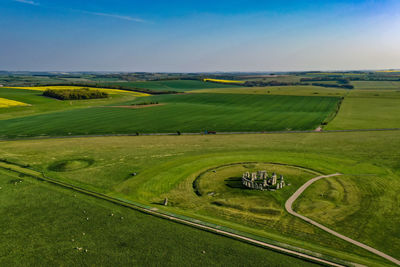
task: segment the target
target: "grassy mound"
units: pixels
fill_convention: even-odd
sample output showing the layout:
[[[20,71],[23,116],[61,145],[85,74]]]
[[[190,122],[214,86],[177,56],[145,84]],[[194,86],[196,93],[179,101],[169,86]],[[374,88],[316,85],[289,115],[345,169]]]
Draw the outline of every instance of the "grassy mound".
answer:
[[[94,163],[94,160],[90,159],[70,159],[72,160],[68,160],[58,161],[52,164],[48,167],[48,171],[49,170],[57,172],[65,172],[77,170],[89,167],[90,166]]]

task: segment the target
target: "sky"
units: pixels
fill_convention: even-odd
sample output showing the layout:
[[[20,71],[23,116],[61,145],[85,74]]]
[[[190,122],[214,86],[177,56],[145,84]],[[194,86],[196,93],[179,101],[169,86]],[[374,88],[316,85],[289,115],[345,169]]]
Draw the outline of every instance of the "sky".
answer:
[[[240,71],[244,72],[261,71],[352,70],[387,69],[400,69],[400,0],[277,0],[273,1],[235,0],[204,0],[200,1],[160,0],[137,1],[133,0],[0,0],[0,70],[21,71],[100,71],[193,72]]]

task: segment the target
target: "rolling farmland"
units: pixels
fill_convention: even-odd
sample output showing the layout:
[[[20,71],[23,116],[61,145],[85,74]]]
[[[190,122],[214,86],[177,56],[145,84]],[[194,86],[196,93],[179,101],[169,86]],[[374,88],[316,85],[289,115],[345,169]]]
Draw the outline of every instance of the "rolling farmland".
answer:
[[[367,132],[228,135],[109,137],[95,137],[64,139],[0,141],[0,159],[36,169],[57,180],[110,196],[121,197],[175,214],[206,222],[268,240],[281,246],[320,253],[323,259],[340,259],[372,266],[390,266],[389,262],[312,226],[288,214],[284,208],[285,201],[303,184],[316,175],[340,172],[341,176],[328,178],[312,184],[293,205],[295,211],[340,233],[393,256],[399,253],[397,196],[398,182],[398,131]],[[183,92],[178,94],[149,95],[115,89],[99,89],[111,93],[107,99],[101,99],[64,101],[43,97],[40,92],[49,87],[0,88],[0,98],[26,103],[30,106],[17,106],[0,109],[0,135],[3,139],[12,138],[83,135],[194,132],[215,131],[220,132],[313,130],[325,122],[322,130],[345,130],[379,128],[395,128],[399,125],[398,102],[400,96],[398,90],[362,89],[349,90],[314,86],[223,87],[208,87],[203,84],[224,85],[188,80],[136,82],[152,90]],[[38,225],[50,214],[75,218],[66,225],[53,217],[49,219],[59,227],[53,234],[61,233],[64,226],[87,233],[87,240],[78,238],[76,232],[70,240],[79,240],[83,253],[71,246],[68,240],[57,243],[58,249],[67,255],[81,255],[68,260],[72,264],[77,261],[93,264],[106,261],[104,257],[98,257],[99,251],[108,250],[107,256],[110,262],[118,262],[120,254],[133,255],[140,261],[142,253],[151,253],[144,244],[139,253],[132,251],[134,242],[128,239],[123,247],[118,244],[98,245],[114,235],[121,241],[125,225],[117,224],[102,238],[97,237],[96,228],[103,229],[108,221],[97,217],[104,213],[118,213],[127,223],[130,215],[137,217],[136,212],[86,197],[73,195],[68,192],[0,168],[0,187],[22,195],[21,201],[31,201],[38,192],[43,196],[41,203],[31,207],[34,213],[44,210],[40,218],[28,213]],[[276,192],[249,191],[242,188],[239,181],[242,171],[264,169],[284,175],[290,185]],[[169,259],[170,265],[195,261],[212,264],[216,261],[214,254],[204,257],[201,249],[199,258],[188,259],[186,254],[175,254]],[[270,262],[286,262],[291,265],[304,263],[270,251]],[[20,252],[14,251],[11,257],[3,259],[5,263],[16,263],[14,258],[33,255],[33,250],[26,249]],[[186,235],[187,227],[177,225],[176,229],[168,228],[168,234],[179,236],[195,236],[192,231]],[[88,216],[66,207],[76,207],[79,203],[91,203],[84,209],[95,211]],[[215,251],[222,250],[233,241],[211,235],[217,239]],[[145,233],[138,243],[150,240],[145,229],[130,230],[135,239],[141,233]],[[64,207],[63,212],[42,208],[50,198],[58,204],[53,208]],[[10,221],[12,231],[18,231],[20,217],[16,215]],[[157,223],[145,215],[143,221],[133,220],[132,225]],[[30,242],[40,244],[48,250],[53,246],[45,244],[39,235]],[[35,263],[58,263],[56,258],[44,257],[45,261],[36,258]],[[92,215],[96,219],[91,229],[82,227],[80,220],[92,223]],[[175,224],[160,220],[160,227],[175,227]],[[26,202],[15,203],[16,211],[24,209]],[[4,209],[9,207],[9,196],[5,194]],[[200,232],[199,247],[203,244],[202,238],[211,239]],[[230,257],[223,262],[241,262]],[[253,262],[262,262],[261,253]],[[153,241],[157,250],[161,251],[161,245]],[[133,263],[125,257],[121,264]],[[12,188],[7,185],[7,180],[13,181]],[[48,234],[46,238],[54,240],[55,236]],[[17,179],[23,180],[22,184],[14,183]],[[168,198],[168,206],[161,205]],[[384,220],[385,216],[390,216],[393,220]],[[166,236],[173,244],[175,239]],[[153,262],[159,262],[160,258],[155,257]],[[1,186],[1,176],[5,179]]]
[[[137,1],[93,1],[7,0],[0,3],[0,228],[0,267],[26,266],[209,267],[297,267],[320,266],[343,267],[400,267],[400,5],[400,1],[391,0],[323,1]]]

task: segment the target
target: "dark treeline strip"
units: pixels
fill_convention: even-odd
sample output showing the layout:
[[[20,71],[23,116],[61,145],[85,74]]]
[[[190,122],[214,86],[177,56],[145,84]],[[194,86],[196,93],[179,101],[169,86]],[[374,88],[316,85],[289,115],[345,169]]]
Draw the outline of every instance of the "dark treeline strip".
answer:
[[[349,84],[341,84],[343,85],[337,84],[333,84],[317,83],[312,83],[312,86],[326,87],[331,88],[335,88],[350,89],[354,89],[354,86]]]
[[[346,83],[346,84],[350,82],[351,81],[400,81],[400,77],[391,76],[387,76],[367,75],[369,76],[355,77],[347,77],[343,78],[342,76],[327,76],[319,77],[301,78],[300,81],[303,82],[324,81],[335,81],[342,84]]]
[[[132,103],[131,105],[135,106],[139,106],[152,105],[157,105],[160,103],[157,101],[151,101],[153,102],[148,102]]]
[[[246,81],[246,82],[242,84],[238,84],[247,87],[257,87],[276,86],[290,86],[305,85],[309,85],[309,84],[294,82],[285,82],[271,81],[267,82],[259,81]]]
[[[83,89],[78,89],[70,90],[66,89],[64,90],[55,90],[49,89],[43,92],[43,96],[45,96],[55,98],[61,100],[79,100],[92,99],[107,98],[108,94],[104,92],[102,92],[98,90],[91,90],[87,88],[81,88]]]
[[[300,81],[303,82],[307,82],[324,81],[334,81],[341,84],[349,84],[350,80],[346,78],[330,77],[314,77],[310,78],[301,78]]]
[[[207,80],[204,82],[209,83],[214,83],[228,85],[243,86],[244,86],[244,83],[243,83],[237,82],[239,83],[233,82],[229,82],[229,83],[221,81],[213,81]]]
[[[116,89],[128,91],[132,91],[145,93],[154,95],[171,94],[176,94],[179,92],[170,90],[166,91],[160,91],[142,88],[133,87],[129,86],[117,85],[99,84],[95,84],[90,86],[94,87],[99,88]]]

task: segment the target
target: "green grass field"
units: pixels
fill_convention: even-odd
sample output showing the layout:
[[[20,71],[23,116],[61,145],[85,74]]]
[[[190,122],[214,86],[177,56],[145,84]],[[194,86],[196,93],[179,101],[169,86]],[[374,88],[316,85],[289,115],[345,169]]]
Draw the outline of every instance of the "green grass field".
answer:
[[[172,206],[164,207],[169,211],[193,217],[326,254],[372,266],[385,265],[383,260],[331,236],[287,214],[283,208],[284,201],[309,174],[286,168],[277,167],[294,185],[276,195],[268,195],[273,215],[270,210],[249,209],[249,201],[243,198],[247,193],[237,193],[237,200],[226,197],[216,200],[226,206],[217,206],[209,201],[210,196],[198,197],[192,187],[193,180],[205,170],[225,164],[243,162],[276,162],[302,166],[324,173],[343,172],[345,176],[336,178],[332,189],[323,181],[316,183],[317,189],[311,190],[306,199],[299,199],[295,207],[318,221],[325,222],[340,232],[394,256],[400,253],[399,215],[397,192],[400,187],[400,175],[398,161],[400,157],[398,150],[400,141],[398,132],[365,132],[361,133],[283,134],[228,136],[134,137],[123,137],[20,141],[16,142],[1,142],[0,154],[9,160],[30,165],[45,172],[49,176],[101,192],[124,197],[161,208],[158,204],[167,196]],[[55,171],[48,168],[53,164],[70,160],[73,167],[77,159],[93,160],[93,165],[68,171]],[[213,189],[205,189],[206,193],[213,190],[217,192],[223,188],[228,196],[235,192],[219,184],[208,183]],[[315,207],[325,207],[326,215],[317,208],[309,207],[308,202],[314,203]],[[138,176],[130,176],[135,171]],[[325,197],[321,200],[322,193]]]
[[[387,90],[389,89],[400,90],[400,81],[352,81],[351,84],[354,85],[355,89],[368,90]]]
[[[339,112],[335,119],[329,123],[326,129],[331,130],[364,129],[391,128],[400,128],[400,91],[370,91],[354,90],[344,99]]]
[[[267,262],[273,266],[289,265],[294,266],[310,266],[314,264],[257,247],[147,215],[100,200],[67,190],[35,181],[28,177],[22,177],[0,169],[0,209],[2,216],[0,223],[3,232],[0,238],[0,266],[74,266],[79,265],[92,266],[96,265],[143,266],[180,266],[184,265],[199,266],[221,266],[227,264],[231,266],[258,265],[263,262]]]
[[[237,85],[207,82],[196,80],[167,80],[163,81],[155,81],[133,82],[117,82],[119,83],[112,82],[103,85],[118,85],[127,88],[136,89],[134,88],[148,89],[156,91],[171,91],[182,92],[201,89],[220,88],[230,88],[241,87]]]
[[[282,95],[308,96],[334,96],[336,97],[345,95],[350,91],[345,89],[340,89],[320,87],[314,86],[271,86],[267,87],[248,87],[226,88],[206,89],[190,91],[193,93],[212,93],[235,94],[259,94]]]
[[[33,116],[4,120],[0,121],[0,136],[14,137],[19,136],[96,134],[133,133],[137,132],[146,133],[162,133],[179,131],[184,132],[200,132],[205,130],[214,131],[253,131],[302,130],[314,129],[336,110],[340,98],[334,97],[279,96],[259,95],[211,94],[184,94],[182,95],[163,95],[139,98],[133,101],[120,103],[112,105],[129,105],[133,103],[151,102],[156,101],[164,105],[135,109],[116,107],[94,107],[82,109],[68,110]]]

